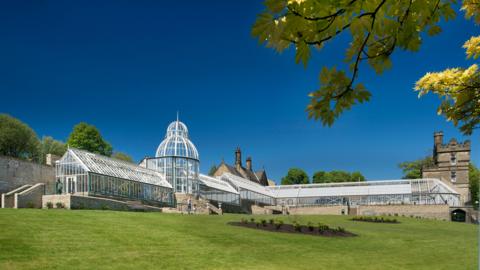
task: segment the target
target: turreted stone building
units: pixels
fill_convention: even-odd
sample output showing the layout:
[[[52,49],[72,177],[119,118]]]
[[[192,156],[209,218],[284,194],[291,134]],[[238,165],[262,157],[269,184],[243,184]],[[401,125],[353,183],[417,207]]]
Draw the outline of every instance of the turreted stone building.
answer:
[[[243,167],[242,163],[241,152],[240,148],[238,146],[235,152],[235,165],[233,166],[226,164],[222,159],[222,163],[218,167],[213,176],[215,177],[219,177],[226,173],[230,173],[237,176],[244,178],[261,185],[265,186],[269,185],[267,176],[265,170],[253,171],[252,162],[252,158],[247,156],[246,163],[246,167]]]
[[[434,138],[433,157],[434,165],[429,167],[424,167],[422,170],[422,178],[435,178],[439,179],[456,190],[457,190],[461,197],[460,198],[463,204],[467,203],[471,200],[469,189],[469,175],[470,153],[471,152],[470,141],[460,142],[453,138],[446,144],[443,143],[443,132],[434,132]]]

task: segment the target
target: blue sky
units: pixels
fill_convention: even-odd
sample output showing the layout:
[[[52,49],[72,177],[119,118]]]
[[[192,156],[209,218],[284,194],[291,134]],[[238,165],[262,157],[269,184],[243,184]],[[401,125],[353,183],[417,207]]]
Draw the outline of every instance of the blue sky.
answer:
[[[2,1],[0,5],[0,112],[8,113],[29,124],[39,136],[48,135],[64,141],[74,125],[81,121],[96,125],[115,150],[126,152],[138,160],[145,156],[152,156],[165,135],[166,126],[175,119],[177,109],[190,131],[191,138],[199,150],[202,172],[206,173],[211,165],[222,161],[233,162],[234,150],[239,145],[243,151],[243,157],[252,156],[254,169],[265,167],[270,178],[279,181],[291,166],[303,168],[311,175],[314,171],[339,169],[362,172],[369,180],[401,178],[397,163],[415,159],[431,154],[434,130],[443,130],[446,138],[472,139],[472,157],[478,165],[480,145],[478,132],[471,137],[463,137],[454,126],[435,113],[440,100],[433,96],[419,99],[412,89],[415,81],[428,71],[437,71],[450,67],[466,67],[469,63],[461,46],[470,36],[479,34],[479,28],[459,15],[456,20],[442,24],[444,30],[439,36],[425,39],[419,53],[396,52],[393,57],[393,68],[378,77],[366,66],[362,66],[358,80],[369,88],[373,95],[369,103],[357,106],[347,112],[330,128],[308,119],[304,109],[309,101],[307,94],[318,87],[318,75],[322,66],[342,66],[346,36],[328,44],[320,53],[316,52],[307,69],[295,64],[293,50],[279,54],[260,45],[249,33],[256,16],[263,8],[260,1]]]

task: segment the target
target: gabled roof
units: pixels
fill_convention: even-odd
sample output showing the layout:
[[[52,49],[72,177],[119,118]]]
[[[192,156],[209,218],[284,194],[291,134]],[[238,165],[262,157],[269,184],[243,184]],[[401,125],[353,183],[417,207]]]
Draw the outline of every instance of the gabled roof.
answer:
[[[216,178],[201,174],[200,173],[199,178],[200,182],[207,186],[215,189],[224,191],[235,194],[239,194],[230,184],[224,181],[220,180]]]
[[[150,184],[171,188],[172,187],[159,172],[144,168],[132,163],[116,159],[74,148],[69,148],[63,158],[70,154],[78,160],[87,171],[104,175]]]
[[[220,178],[224,181],[228,182],[237,188],[240,188],[248,190],[271,197],[275,197],[275,193],[264,186],[239,176],[228,173],[224,173]]]

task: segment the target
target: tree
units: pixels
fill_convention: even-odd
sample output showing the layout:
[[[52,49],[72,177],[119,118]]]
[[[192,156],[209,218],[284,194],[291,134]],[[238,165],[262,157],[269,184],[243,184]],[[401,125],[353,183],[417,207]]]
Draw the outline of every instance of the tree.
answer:
[[[209,176],[213,176],[217,170],[218,169],[216,165],[212,165],[208,173]]]
[[[286,176],[282,178],[281,183],[283,185],[303,184],[307,184],[309,183],[309,179],[307,174],[301,169],[297,168],[290,168]]]
[[[312,180],[313,183],[326,183],[330,182],[330,177],[328,172],[323,171],[319,171],[314,173]]]
[[[351,174],[351,181],[354,182],[362,182],[366,180],[366,179],[360,172],[356,171],[352,173]]]
[[[74,127],[72,132],[69,136],[67,143],[69,146],[85,150],[107,156],[111,156],[112,152],[112,146],[107,142],[103,139],[100,133],[95,126],[87,124],[88,123],[81,122]]]
[[[335,170],[330,172],[320,171],[316,172],[313,177],[313,183],[322,183],[343,182],[352,182],[365,181],[365,177],[359,172],[358,171],[351,173],[345,171]]]
[[[422,178],[422,168],[434,165],[433,159],[431,156],[427,156],[427,157],[413,161],[408,161],[400,163],[398,166],[402,169],[403,173],[403,179],[415,179]]]
[[[465,134],[471,135],[473,130],[479,127],[480,123],[480,73],[476,63],[467,68],[452,68],[439,72],[428,73],[416,82],[415,89],[422,96],[428,93],[435,93],[443,100],[437,110],[438,114],[444,115],[447,119],[452,121],[455,126],[461,125],[460,130]],[[477,59],[480,54],[480,36],[473,37],[464,44],[468,58],[472,58]]]
[[[480,172],[478,168],[477,168],[472,164],[470,164],[469,169],[469,187],[471,195],[471,201],[475,209],[478,209],[479,203],[479,192]]]
[[[390,57],[395,50],[419,51],[424,34],[431,36],[439,34],[441,30],[439,23],[441,19],[446,21],[456,18],[456,13],[451,6],[457,1],[451,0],[414,1],[410,0],[391,1],[383,0],[345,0],[329,1],[307,0],[265,0],[266,10],[260,14],[252,28],[252,35],[265,45],[281,52],[293,45],[296,53],[295,58],[296,63],[302,62],[306,68],[314,48],[320,51],[326,43],[342,35],[350,35],[352,39],[345,42],[345,61],[348,65],[348,71],[324,67],[320,73],[320,88],[310,93],[311,100],[307,107],[308,117],[321,120],[324,125],[331,126],[337,117],[356,104],[363,103],[370,99],[371,94],[363,84],[356,82],[361,64],[365,61],[378,75],[392,66]],[[480,2],[476,0],[463,0],[462,6],[467,18],[474,17],[476,22],[480,22]],[[467,119],[467,126],[461,130],[468,134],[470,125],[478,123],[478,116],[473,105],[465,108],[461,113],[458,121]],[[449,100],[454,108],[462,107],[463,101],[452,95]],[[473,94],[464,94],[466,99],[478,101],[478,85],[472,84],[476,89]],[[448,120],[455,120],[456,113],[450,112],[442,105]],[[438,91],[431,91],[438,94],[450,96],[453,92],[442,93]],[[473,50],[472,54],[478,57],[478,50]],[[478,48],[476,39],[473,43]]]
[[[24,159],[37,161],[39,156],[39,141],[36,134],[29,126],[17,119],[6,114],[0,114],[0,155],[4,155]]]
[[[118,159],[124,161],[131,162],[129,163],[134,163],[133,159],[132,158],[132,157],[125,153],[121,152],[115,152],[114,154],[113,152],[112,158]]]
[[[63,156],[67,149],[67,147],[63,142],[56,140],[49,136],[44,136],[41,141],[40,144],[40,155],[39,160],[41,164],[45,163],[45,159],[47,154],[51,154],[59,156]]]

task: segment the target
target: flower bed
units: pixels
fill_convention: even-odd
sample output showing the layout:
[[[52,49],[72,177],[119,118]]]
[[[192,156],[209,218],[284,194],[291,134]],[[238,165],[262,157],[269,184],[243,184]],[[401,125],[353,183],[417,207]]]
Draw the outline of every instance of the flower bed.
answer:
[[[357,216],[350,219],[353,221],[369,222],[376,223],[387,223],[396,224],[400,223],[396,218],[392,219],[381,217],[362,216]]]
[[[274,232],[302,234],[330,237],[351,237],[356,235],[352,233],[345,230],[344,228],[340,227],[333,228],[321,223],[315,224],[310,222],[304,225],[294,222],[291,224],[285,224],[280,220],[263,220],[255,221],[253,218],[249,221],[243,219],[239,222],[232,222],[228,223],[229,225],[238,226]]]

